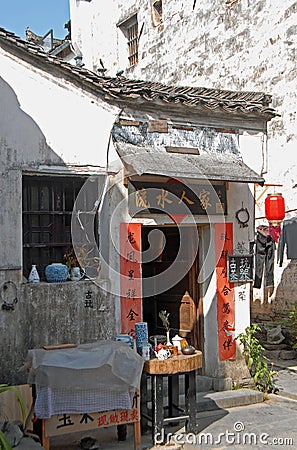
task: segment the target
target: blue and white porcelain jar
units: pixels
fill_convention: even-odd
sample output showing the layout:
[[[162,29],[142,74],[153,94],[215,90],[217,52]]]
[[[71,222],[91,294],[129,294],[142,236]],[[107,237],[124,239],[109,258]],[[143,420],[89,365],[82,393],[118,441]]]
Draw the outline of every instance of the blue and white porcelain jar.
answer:
[[[68,267],[66,265],[59,263],[53,263],[47,266],[46,265],[45,272],[46,280],[49,282],[65,282],[67,279],[69,275]]]
[[[148,326],[147,322],[137,322],[139,323],[135,323],[135,327],[136,341],[137,352],[140,354],[142,354],[142,349],[143,345],[148,343]]]

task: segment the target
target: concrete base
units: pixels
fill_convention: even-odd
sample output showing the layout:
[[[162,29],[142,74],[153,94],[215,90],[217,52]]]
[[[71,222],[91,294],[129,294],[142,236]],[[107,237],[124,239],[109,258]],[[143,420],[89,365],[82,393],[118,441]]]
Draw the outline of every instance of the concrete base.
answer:
[[[197,392],[221,391],[231,390],[232,388],[232,379],[230,378],[219,378],[204,376],[199,375],[196,377],[197,383]]]

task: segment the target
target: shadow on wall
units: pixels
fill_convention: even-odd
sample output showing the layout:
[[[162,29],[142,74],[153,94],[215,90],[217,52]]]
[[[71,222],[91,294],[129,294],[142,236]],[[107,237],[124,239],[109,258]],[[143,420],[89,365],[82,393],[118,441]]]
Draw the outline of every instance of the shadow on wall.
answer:
[[[260,298],[255,298],[251,307],[253,320],[260,321],[273,321],[284,315],[284,311],[293,309],[297,303],[297,292],[296,288],[297,282],[297,259],[292,259],[283,270],[279,282],[275,288],[271,287],[267,287],[263,288],[263,300]]]
[[[46,138],[40,128],[30,116],[24,112],[17,96],[12,88],[4,79],[0,77],[0,97],[1,101],[0,114],[0,181],[1,203],[1,237],[0,258],[2,270],[0,270],[0,285],[9,282],[8,286],[19,286],[21,279],[21,223],[22,201],[21,178],[22,170],[38,168],[39,164],[55,164],[61,167],[66,165],[63,161],[51,148],[46,142]],[[23,358],[27,351],[28,335],[32,326],[30,316],[26,314],[26,305],[19,291],[14,297],[9,289],[5,297],[1,296],[2,301],[6,308],[0,310],[0,331],[1,337],[0,352],[2,356],[1,360],[0,381],[11,384],[17,383],[19,375],[17,371],[22,364]],[[37,331],[42,334],[45,321],[40,323],[41,328]],[[42,97],[38,101],[43,102]]]
[[[0,76],[0,96],[1,100],[0,119],[0,129],[1,155],[1,162],[7,166],[17,163],[21,164],[26,163],[30,164],[35,163],[50,164],[55,164],[64,165],[64,161],[56,154],[46,142],[46,138],[39,127],[30,116],[21,109],[21,105],[14,91],[8,83]],[[49,111],[49,120],[52,119],[50,115],[55,112]],[[3,152],[6,146],[7,152]]]

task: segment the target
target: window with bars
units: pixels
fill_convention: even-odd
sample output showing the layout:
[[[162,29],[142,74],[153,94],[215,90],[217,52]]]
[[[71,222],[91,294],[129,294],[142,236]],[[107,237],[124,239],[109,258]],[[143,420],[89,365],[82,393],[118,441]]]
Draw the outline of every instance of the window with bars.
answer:
[[[44,279],[44,270],[47,265],[54,262],[63,262],[63,256],[71,245],[71,216],[75,200],[86,179],[85,177],[53,176],[23,176],[23,274],[28,277],[32,264],[36,264],[41,278]]]
[[[136,65],[138,62],[138,26],[137,15],[134,15],[126,21],[119,26],[127,39],[128,49],[128,53],[129,65],[130,67]]]

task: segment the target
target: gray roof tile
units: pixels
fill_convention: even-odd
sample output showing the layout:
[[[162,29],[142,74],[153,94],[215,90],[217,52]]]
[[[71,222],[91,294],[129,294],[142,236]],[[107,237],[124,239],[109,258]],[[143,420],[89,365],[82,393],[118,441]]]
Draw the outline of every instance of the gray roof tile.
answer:
[[[90,83],[97,92],[106,96],[106,98],[112,98],[118,101],[133,101],[136,99],[142,99],[148,102],[154,103],[181,104],[193,108],[217,111],[250,116],[258,116],[267,120],[277,115],[275,110],[269,106],[271,102],[271,96],[261,92],[240,92],[200,87],[170,86],[161,83],[139,80],[134,80],[123,77],[115,77],[101,76],[84,68],[74,66],[54,56],[50,56],[37,46],[30,42],[25,41],[12,33],[0,27],[0,42],[9,44],[12,50],[14,45],[17,50],[21,50],[33,55],[43,61],[45,65],[53,64],[74,77],[79,81]]]

